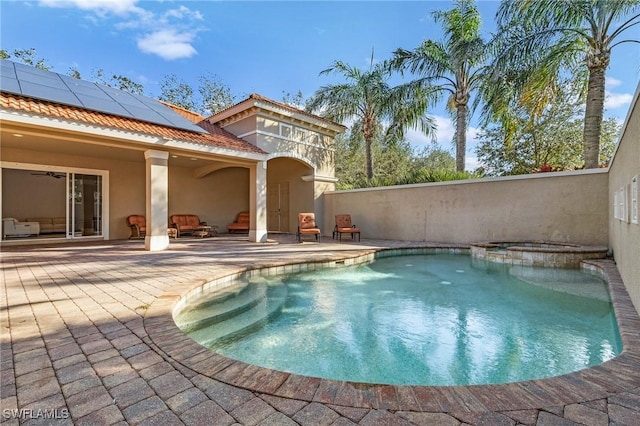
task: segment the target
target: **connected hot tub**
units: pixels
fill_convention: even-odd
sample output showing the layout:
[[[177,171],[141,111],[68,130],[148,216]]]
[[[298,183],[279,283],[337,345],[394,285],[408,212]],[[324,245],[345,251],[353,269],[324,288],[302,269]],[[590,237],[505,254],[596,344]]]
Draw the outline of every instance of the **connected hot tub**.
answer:
[[[500,263],[528,266],[538,266],[564,268],[580,268],[580,263],[584,260],[605,258],[609,248],[602,246],[586,246],[568,243],[563,243],[539,241],[493,241],[491,242],[479,242],[470,244],[471,257],[479,259]]]

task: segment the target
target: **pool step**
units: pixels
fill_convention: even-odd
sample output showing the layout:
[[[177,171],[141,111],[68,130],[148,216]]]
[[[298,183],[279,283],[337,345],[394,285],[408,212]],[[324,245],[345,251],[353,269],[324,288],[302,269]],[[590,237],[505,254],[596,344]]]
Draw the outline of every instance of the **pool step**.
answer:
[[[267,290],[267,286],[258,284],[244,284],[224,292],[219,295],[212,295],[210,299],[201,303],[197,303],[184,310],[176,315],[175,322],[183,331],[188,332],[234,317],[252,308],[261,302],[265,298]]]
[[[223,341],[234,338],[240,335],[261,327],[270,319],[279,315],[286,300],[287,290],[284,285],[279,285],[268,288],[268,298],[265,290],[263,297],[257,302],[247,309],[241,310],[236,310],[236,315],[217,321],[212,321],[204,320],[199,323],[200,327],[193,328],[188,332],[189,336],[204,346],[210,347]],[[266,286],[262,285],[260,286],[266,290]]]

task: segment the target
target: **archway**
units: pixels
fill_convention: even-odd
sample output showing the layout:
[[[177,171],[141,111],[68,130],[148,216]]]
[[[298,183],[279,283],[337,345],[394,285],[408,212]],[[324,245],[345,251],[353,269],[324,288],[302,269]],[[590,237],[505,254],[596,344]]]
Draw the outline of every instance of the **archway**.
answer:
[[[297,228],[297,215],[301,212],[314,212],[314,182],[302,179],[306,176],[313,175],[314,171],[313,167],[299,159],[288,157],[277,157],[269,160],[267,168],[267,228],[269,232],[276,232],[295,233]]]

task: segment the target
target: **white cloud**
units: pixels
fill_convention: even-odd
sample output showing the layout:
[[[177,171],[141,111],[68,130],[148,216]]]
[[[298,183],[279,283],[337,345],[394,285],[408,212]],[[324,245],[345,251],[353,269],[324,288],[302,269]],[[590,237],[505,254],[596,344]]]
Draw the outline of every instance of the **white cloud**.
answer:
[[[626,93],[616,93],[606,92],[605,97],[605,102],[604,104],[605,108],[616,108],[628,105],[630,105],[633,98],[633,95]]]
[[[139,32],[134,36],[137,41],[137,46],[142,52],[156,55],[168,61],[192,57],[198,53],[193,44],[198,33],[205,29],[200,26],[205,17],[197,10],[192,10],[185,6],[181,6],[159,13],[137,6],[138,0],[40,0],[40,5],[48,7],[69,8],[75,8],[92,13],[86,18],[96,24],[106,25],[106,18],[117,17],[118,21],[112,24],[116,30]],[[154,6],[161,4],[154,2]],[[140,2],[144,5],[150,3]]]
[[[193,11],[188,8],[184,6],[180,6],[179,8],[167,11],[164,15],[166,17],[171,17],[181,19],[187,19],[200,20],[200,21],[204,19],[202,15],[199,11]]]
[[[110,13],[118,15],[125,15],[131,13],[138,13],[141,9],[136,6],[137,0],[40,0],[40,5],[48,7],[71,8],[76,7],[82,10],[91,11],[101,14],[105,14]]]
[[[617,78],[607,76],[606,79],[606,86],[609,87],[615,87],[619,86],[623,83],[621,80],[615,79]]]
[[[191,57],[198,53],[191,44],[195,35],[187,33],[180,33],[173,29],[167,30],[160,30],[140,37],[137,42],[138,48],[145,53],[155,54],[166,60],[171,60]]]

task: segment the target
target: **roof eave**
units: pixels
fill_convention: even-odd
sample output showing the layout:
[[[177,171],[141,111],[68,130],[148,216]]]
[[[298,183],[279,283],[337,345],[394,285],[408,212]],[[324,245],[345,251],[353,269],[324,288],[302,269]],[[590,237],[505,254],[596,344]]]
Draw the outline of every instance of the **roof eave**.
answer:
[[[231,107],[211,116],[207,119],[212,123],[216,123],[224,121],[233,121],[234,117],[240,115],[244,118],[242,113],[252,108],[256,108],[264,112],[276,114],[284,118],[295,120],[312,125],[315,127],[322,128],[333,136],[344,132],[347,128],[340,124],[331,121],[321,117],[316,117],[311,114],[300,112],[296,112],[289,109],[278,106],[278,105],[262,99],[248,98]]]
[[[60,131],[77,133],[85,136],[95,136],[122,141],[136,142],[153,148],[168,147],[190,151],[195,153],[217,155],[255,161],[267,161],[268,154],[229,149],[212,145],[199,144],[195,142],[127,130],[111,128],[87,123],[18,112],[13,110],[0,109],[0,122],[6,122],[36,128],[46,128]]]

